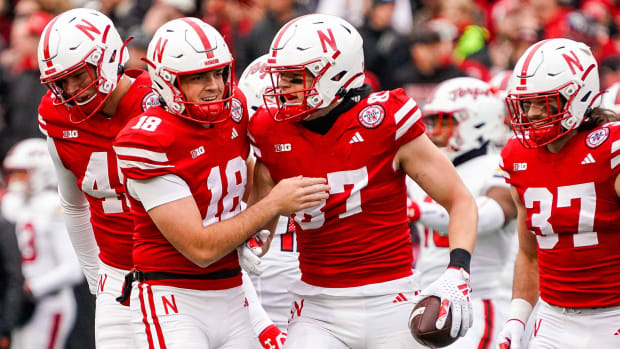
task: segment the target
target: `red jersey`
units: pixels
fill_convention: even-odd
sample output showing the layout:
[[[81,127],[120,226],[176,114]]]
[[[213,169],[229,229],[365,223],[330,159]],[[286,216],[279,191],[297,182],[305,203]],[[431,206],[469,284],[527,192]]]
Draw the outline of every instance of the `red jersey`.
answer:
[[[250,139],[256,147],[256,155],[267,167],[274,181],[298,175],[326,178],[331,188],[329,198],[318,207],[297,212],[294,217],[298,234],[297,239],[302,280],[310,285],[335,288],[359,286],[398,279],[412,274],[412,247],[406,212],[405,172],[393,168],[393,160],[399,148],[424,132],[419,107],[400,89],[371,94],[340,115],[325,136],[311,131],[298,122],[275,122],[264,107],[256,112],[250,122]]]
[[[590,131],[582,131],[568,141],[559,154],[551,153],[544,148],[525,149],[514,136],[502,151],[503,165],[506,179],[516,190],[527,211],[526,226],[537,238],[540,290],[542,299],[553,305],[568,307],[603,307],[620,305],[620,201],[614,189],[614,183],[620,171],[620,123],[608,123]]]
[[[73,173],[77,180],[77,185],[85,195],[90,205],[91,221],[96,241],[100,251],[99,257],[105,264],[122,269],[131,269],[133,265],[132,258],[132,245],[133,223],[124,189],[112,144],[117,134],[131,118],[143,112],[150,106],[158,104],[158,100],[151,88],[151,82],[148,73],[138,70],[129,70],[124,73],[134,80],[130,88],[120,102],[114,115],[110,117],[100,113],[94,115],[85,122],[75,124],[63,117],[55,108],[50,91],[43,97],[39,109],[39,126],[43,133],[53,139],[61,161],[65,167]]]
[[[200,211],[205,226],[234,216],[241,211],[241,202],[247,181],[247,167],[246,160],[249,154],[249,144],[246,137],[247,127],[247,112],[238,99],[233,97],[233,114],[229,119],[210,128],[204,127],[197,123],[174,115],[161,108],[153,108],[129,122],[119,134],[114,145],[122,171],[126,178],[142,180],[168,174],[176,175],[187,183]],[[185,257],[162,235],[146,211],[141,202],[129,195],[135,225],[133,259],[136,269],[145,272],[169,272],[183,274],[207,274],[221,270],[239,268],[238,258],[235,250],[206,268],[201,268]],[[214,280],[165,280],[150,283],[164,284],[193,289],[223,289],[241,285],[241,273],[231,278]]]

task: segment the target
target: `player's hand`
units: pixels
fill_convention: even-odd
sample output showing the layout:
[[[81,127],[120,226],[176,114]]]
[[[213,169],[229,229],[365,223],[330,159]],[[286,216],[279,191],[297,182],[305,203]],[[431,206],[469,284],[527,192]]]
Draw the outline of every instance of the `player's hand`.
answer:
[[[270,192],[265,199],[270,200],[278,209],[280,215],[289,216],[295,212],[319,205],[329,197],[329,192],[330,188],[326,183],[326,178],[306,178],[298,176],[281,180]]]
[[[274,235],[269,230],[263,229],[256,233],[249,239],[245,242],[253,253],[258,256],[261,257],[267,253]]]
[[[259,339],[260,343],[264,349],[282,349],[286,340],[287,336],[286,332],[282,332],[279,328],[272,324],[264,329],[259,335]]]
[[[251,274],[258,276],[262,274],[264,270],[264,266],[261,265],[262,262],[260,257],[257,256],[248,245],[249,244],[245,242],[237,247],[237,252],[239,260],[239,263],[242,269]]]
[[[421,212],[420,207],[417,202],[416,202],[412,199],[409,197],[407,197],[407,215],[409,223],[413,223],[419,220],[421,215]]]
[[[450,334],[454,339],[457,335],[464,336],[473,323],[473,315],[472,304],[470,298],[471,289],[469,281],[469,275],[465,270],[449,267],[439,278],[427,287],[423,289],[417,297],[418,300],[430,296],[436,296],[440,298],[441,302],[441,306],[438,318],[435,325],[437,329],[443,328],[447,319],[448,312],[451,308],[452,314],[452,325]]]
[[[498,336],[496,341],[498,344],[496,349],[521,349],[521,341],[524,334],[525,328],[525,324],[521,320],[515,319],[509,319],[504,325]]]

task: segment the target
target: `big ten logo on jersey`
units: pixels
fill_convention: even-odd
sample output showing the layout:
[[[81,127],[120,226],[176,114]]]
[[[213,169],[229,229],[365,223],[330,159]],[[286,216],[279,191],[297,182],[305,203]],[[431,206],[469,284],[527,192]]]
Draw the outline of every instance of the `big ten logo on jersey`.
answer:
[[[64,130],[63,129],[62,134],[63,139],[71,139],[78,138],[78,130]]]
[[[449,238],[446,234],[442,235],[441,233],[434,230],[425,226],[423,230],[424,234],[424,239],[423,243],[425,248],[431,246],[431,241],[434,246],[440,248],[449,248]],[[433,199],[428,195],[424,197],[424,202],[431,203],[433,202]]]
[[[274,144],[275,152],[287,152],[291,151],[292,148],[290,143],[285,143],[283,144]]]
[[[191,150],[190,154],[191,154],[192,159],[194,159],[201,155],[205,154],[205,150],[204,146],[201,146],[195,149]]]
[[[286,252],[298,252],[295,232],[296,234],[296,228],[293,219],[289,217],[287,225],[287,229],[286,233],[285,233],[280,236],[280,247],[281,251]]]
[[[348,217],[362,212],[362,203],[361,192],[368,184],[368,171],[365,166],[355,170],[333,172],[327,174],[327,182],[330,187],[329,198],[317,206],[296,212],[293,217],[298,225],[304,230],[311,229],[317,229],[323,226],[325,219],[325,212],[328,211],[340,218]]]

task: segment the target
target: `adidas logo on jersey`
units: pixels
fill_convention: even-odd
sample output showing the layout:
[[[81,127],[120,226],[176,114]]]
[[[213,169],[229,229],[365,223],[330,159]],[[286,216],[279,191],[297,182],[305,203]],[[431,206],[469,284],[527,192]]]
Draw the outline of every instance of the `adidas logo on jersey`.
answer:
[[[234,127],[232,130],[231,140],[236,138],[238,137],[238,133]]]
[[[393,303],[398,303],[408,301],[408,300],[404,294],[400,293],[394,298]]]
[[[581,163],[582,165],[595,163],[596,162],[592,155],[589,152],[586,157],[583,159]]]
[[[360,132],[356,132],[354,136],[351,139],[349,143],[351,144],[356,143],[364,142],[364,140],[360,134],[358,133]]]

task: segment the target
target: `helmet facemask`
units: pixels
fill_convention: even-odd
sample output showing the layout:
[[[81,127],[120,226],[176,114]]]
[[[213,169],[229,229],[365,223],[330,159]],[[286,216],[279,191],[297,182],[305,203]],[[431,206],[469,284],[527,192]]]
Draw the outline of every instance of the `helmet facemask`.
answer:
[[[68,10],[54,18],[45,28],[38,45],[37,56],[42,83],[51,90],[53,103],[60,114],[74,124],[84,122],[103,108],[106,101],[117,86],[122,72],[122,65],[128,61],[127,41],[123,42],[112,21],[99,11],[83,8]],[[75,74],[79,74],[82,70],[86,75],[81,81],[77,80]],[[66,85],[67,81],[75,85]],[[67,90],[68,86],[75,87]]]
[[[101,68],[101,59],[104,59],[95,48],[88,57],[88,58],[80,62],[75,66],[51,77],[41,78],[41,82],[50,89],[53,95],[53,103],[59,113],[71,122],[77,124],[85,121],[91,117],[102,108],[109,97],[111,90],[104,94],[103,90],[107,90],[105,85],[106,81],[99,72]],[[62,79],[75,78],[81,75],[79,90],[70,96],[66,95],[61,83]],[[92,90],[92,96],[81,99],[90,90]],[[91,64],[90,61],[95,61],[95,65]]]
[[[196,122],[206,124],[214,124],[224,122],[230,117],[231,111],[231,102],[233,95],[233,63],[217,67],[210,67],[202,71],[192,71],[180,73],[173,72],[163,68],[162,80],[166,83],[168,87],[173,93],[173,103],[167,106],[169,111],[174,114],[183,118]],[[198,74],[219,69],[223,69],[222,77],[224,85],[223,94],[212,101],[192,102],[187,99],[186,94],[183,90],[183,86],[181,82],[181,77],[191,75]],[[168,79],[163,78],[166,74]],[[173,80],[172,84],[169,80]]]
[[[506,101],[509,113],[511,117],[511,125],[514,133],[525,148],[536,148],[544,146],[558,139],[569,132],[575,127],[567,129],[562,126],[562,121],[571,118],[572,115],[568,109],[569,102],[561,94],[559,90],[549,92],[531,95],[519,94],[512,93],[506,97]],[[530,120],[527,115],[531,108],[541,108],[540,113],[545,116],[537,120]]]
[[[310,114],[317,110],[322,103],[322,100],[316,88],[317,83],[329,65],[328,65],[315,76],[311,74],[307,67],[312,64],[319,63],[318,60],[299,66],[267,66],[266,70],[270,75],[272,84],[272,88],[266,90],[263,96],[264,101],[266,105],[276,105],[278,109],[268,109],[275,121],[299,121],[304,119]],[[283,91],[280,86],[281,84],[282,74],[295,76],[286,83],[296,85],[304,85],[301,89],[287,91]],[[307,84],[311,77],[312,82]],[[300,94],[302,98],[298,98]]]
[[[456,126],[459,123],[454,119],[453,113],[441,112],[431,113],[433,112],[424,115],[423,119],[426,129],[427,134],[434,142],[439,141],[437,146],[443,148],[448,147]]]

